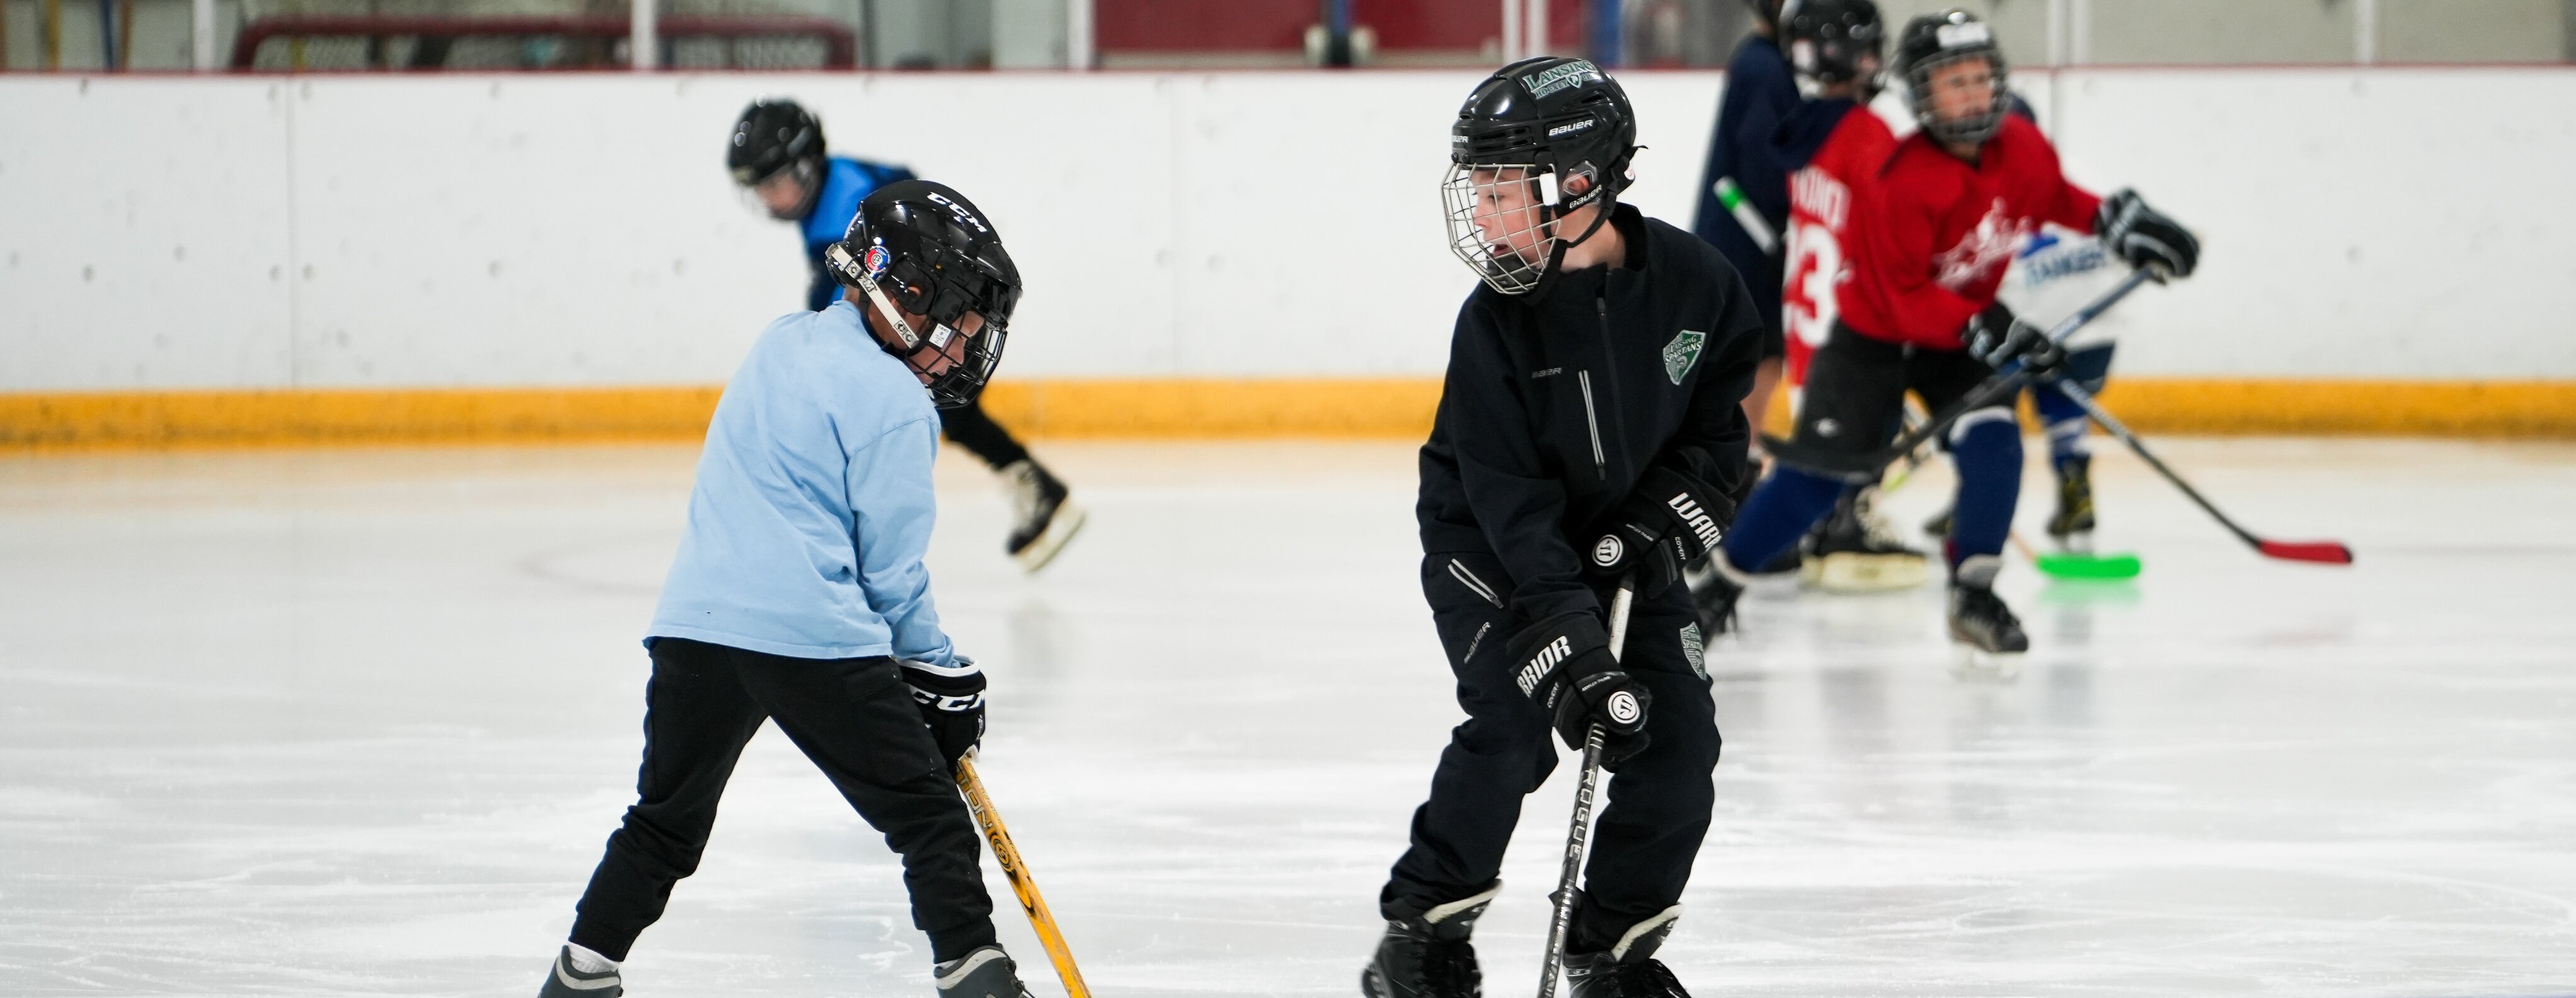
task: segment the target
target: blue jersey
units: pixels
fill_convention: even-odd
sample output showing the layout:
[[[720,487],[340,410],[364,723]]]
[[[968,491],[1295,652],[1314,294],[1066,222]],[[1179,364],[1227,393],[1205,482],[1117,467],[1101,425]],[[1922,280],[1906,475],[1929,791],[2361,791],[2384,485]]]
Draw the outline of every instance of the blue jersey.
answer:
[[[1787,174],[1768,153],[1779,125],[1800,105],[1801,97],[1786,59],[1773,40],[1756,35],[1745,38],[1728,65],[1718,120],[1712,138],[1693,227],[1695,234],[1718,249],[1745,279],[1766,326],[1776,331],[1780,326],[1781,271],[1778,261],[1764,252],[1740,226],[1714,192],[1720,178],[1733,178],[1753,208],[1771,224],[1774,233],[1784,231],[1789,209]]]
[[[828,659],[885,656],[949,665],[955,653],[939,622],[924,561],[934,522],[933,467],[940,425],[931,401],[912,371],[881,348],[854,305],[842,301],[820,311],[792,313],[770,324],[726,387],[707,432],[682,538],[646,638],[676,637],[789,657]]]
[[[826,248],[844,237],[863,200],[876,189],[899,180],[915,179],[915,175],[904,167],[867,162],[845,157],[829,157],[821,192],[800,226],[812,274],[807,303],[808,311],[821,311],[839,297],[841,287],[826,271],[822,257]]]

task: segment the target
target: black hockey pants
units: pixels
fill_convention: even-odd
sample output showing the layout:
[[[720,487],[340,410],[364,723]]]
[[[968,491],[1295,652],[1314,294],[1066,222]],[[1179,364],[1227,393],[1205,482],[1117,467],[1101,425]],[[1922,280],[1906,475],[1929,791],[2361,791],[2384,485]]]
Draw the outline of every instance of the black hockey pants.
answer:
[[[571,941],[621,961],[638,935],[661,916],[675,882],[695,872],[715,819],[719,798],[746,742],[771,717],[902,859],[916,927],[929,934],[935,960],[952,960],[995,940],[990,901],[979,868],[979,834],[893,659],[884,657],[832,660],[798,659],[667,637],[654,640],[637,803],[628,809],[577,907]]]
[[[1380,898],[1383,917],[1399,920],[1479,892],[1496,880],[1525,795],[1542,785],[1557,761],[1559,742],[1548,717],[1513,684],[1506,649],[1514,623],[1503,605],[1511,588],[1498,562],[1483,555],[1432,555],[1423,561],[1423,582],[1438,632],[1458,681],[1458,700],[1469,716],[1441,755],[1428,799],[1413,815],[1410,849],[1398,860]],[[1675,586],[1654,600],[1638,600],[1630,621],[1621,665],[1653,695],[1647,723],[1650,745],[1607,779],[1607,803],[1600,812],[1571,945],[1579,951],[1605,951],[1630,927],[1678,902],[1711,819],[1714,798],[1713,773],[1721,747],[1696,619],[1684,586]]]
[[[1030,456],[1021,443],[987,414],[979,400],[962,407],[938,410],[943,432],[948,439],[976,455],[996,471]]]

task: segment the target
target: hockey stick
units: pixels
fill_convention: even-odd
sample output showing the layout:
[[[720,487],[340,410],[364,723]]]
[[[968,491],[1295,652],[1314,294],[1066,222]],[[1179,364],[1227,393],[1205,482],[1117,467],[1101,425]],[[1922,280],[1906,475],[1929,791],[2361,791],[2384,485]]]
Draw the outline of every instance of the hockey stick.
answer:
[[[1763,447],[1775,460],[1819,476],[1850,482],[1870,482],[1882,477],[1886,467],[1948,430],[1952,423],[1968,413],[2012,397],[2033,379],[2029,373],[2018,366],[1989,378],[1934,418],[1900,436],[1892,445],[1871,453],[1857,454],[1820,453],[1791,441],[1764,436]],[[2153,269],[2138,269],[2120,283],[2056,325],[2047,334],[2048,343],[2058,345],[2145,283],[2162,280]]]
[[[1538,998],[1553,998],[1561,970],[1572,917],[1577,881],[1588,844],[1591,817],[1604,750],[1605,732],[1597,722],[1588,728],[1570,827],[1543,965]],[[1608,649],[1615,662],[1621,655],[1634,596],[1634,580],[1624,577],[1614,596],[1609,616]]]
[[[971,757],[959,759],[954,776],[972,812],[1053,964],[1070,998],[1089,998],[1090,993],[1045,902],[973,766]]]
[[[2092,420],[2117,438],[2236,537],[2265,556],[2277,559],[2328,564],[2352,564],[2355,556],[2347,545],[2335,541],[2287,542],[2265,539],[2250,532],[2224,514],[2191,485],[2148,450],[2140,439],[2107,411],[2087,392],[2073,383],[2060,383],[2057,387],[2086,411]]]

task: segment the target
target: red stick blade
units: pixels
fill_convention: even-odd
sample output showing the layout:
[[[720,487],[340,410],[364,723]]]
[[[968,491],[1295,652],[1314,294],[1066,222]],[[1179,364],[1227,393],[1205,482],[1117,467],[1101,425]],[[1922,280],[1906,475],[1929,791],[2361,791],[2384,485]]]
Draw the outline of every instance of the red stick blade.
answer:
[[[2350,548],[2338,542],[2287,542],[2264,540],[2259,542],[2258,549],[2263,555],[2278,559],[2342,565],[2353,564],[2354,557]]]

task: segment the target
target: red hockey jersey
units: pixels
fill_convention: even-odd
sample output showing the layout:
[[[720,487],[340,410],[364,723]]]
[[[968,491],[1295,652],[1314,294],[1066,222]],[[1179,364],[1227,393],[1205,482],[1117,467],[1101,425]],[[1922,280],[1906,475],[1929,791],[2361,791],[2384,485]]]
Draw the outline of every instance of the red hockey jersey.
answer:
[[[1843,102],[1839,120],[1805,164],[1789,176],[1790,210],[1785,252],[1782,326],[1787,334],[1787,378],[1790,385],[1802,384],[1807,360],[1824,342],[1838,314],[1838,295],[1850,272],[1849,227],[1856,216],[1876,211],[1865,198],[1897,140],[1887,124],[1868,108]]]
[[[1991,304],[2013,255],[2043,222],[2091,233],[2100,199],[2065,180],[2056,152],[2035,125],[2011,115],[1973,164],[1953,156],[1921,132],[1899,142],[1873,186],[1876,210],[1857,215],[1850,225],[1853,272],[1838,296],[1843,323],[1876,339],[1958,350],[1964,323]]]

